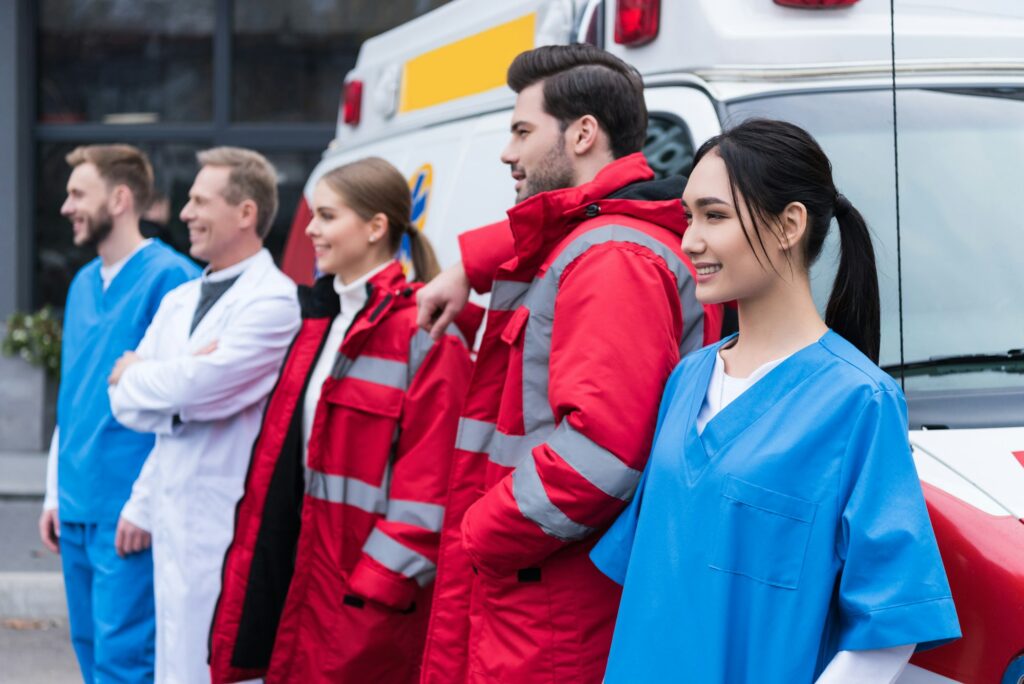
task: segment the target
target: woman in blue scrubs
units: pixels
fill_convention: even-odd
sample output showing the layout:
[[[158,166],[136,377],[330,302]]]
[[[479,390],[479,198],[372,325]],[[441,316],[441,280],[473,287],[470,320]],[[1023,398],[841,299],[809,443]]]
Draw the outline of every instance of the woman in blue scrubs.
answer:
[[[682,244],[697,269],[696,297],[704,304],[736,300],[740,333],[684,358],[665,387],[652,454],[634,500],[591,552],[596,565],[624,588],[606,675],[606,682],[779,683],[892,682],[914,652],[959,637],[958,621],[909,448],[905,399],[896,383],[876,366],[879,347],[879,297],[873,250],[863,217],[835,188],[828,159],[810,135],[790,123],[752,119],[708,141],[698,152],[683,198],[690,224]],[[813,304],[808,272],[836,218],[842,254],[824,321]]]

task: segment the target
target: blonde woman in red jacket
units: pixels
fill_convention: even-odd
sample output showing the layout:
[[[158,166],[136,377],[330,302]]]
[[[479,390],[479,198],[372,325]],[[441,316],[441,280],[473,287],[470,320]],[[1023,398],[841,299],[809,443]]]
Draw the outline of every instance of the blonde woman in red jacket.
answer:
[[[304,321],[285,362],[256,443],[245,494],[238,508],[234,540],[226,556],[223,589],[211,632],[211,669],[214,683],[264,676],[267,682],[413,682],[418,679],[456,426],[472,368],[467,345],[480,319],[452,328],[436,342],[416,327],[415,284],[408,283],[394,255],[404,235],[409,236],[417,278],[430,278],[438,268],[428,243],[410,224],[410,194],[404,177],[386,161],[370,157],[332,170],[319,181],[313,195],[313,217],[305,232],[312,240],[321,277],[312,288],[300,289]]]

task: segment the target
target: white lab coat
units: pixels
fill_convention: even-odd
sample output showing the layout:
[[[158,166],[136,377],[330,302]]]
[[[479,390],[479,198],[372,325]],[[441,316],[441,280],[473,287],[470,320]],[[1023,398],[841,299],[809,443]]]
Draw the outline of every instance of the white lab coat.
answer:
[[[208,312],[190,336],[189,331],[200,294],[200,280],[189,281],[166,295],[136,352],[144,359],[126,370],[109,395],[114,416],[129,429],[157,433],[156,442],[123,509],[122,517],[152,533],[157,624],[156,681],[160,683],[208,683],[208,632],[220,587],[222,562],[233,532],[235,506],[241,495],[255,437],[259,431],[265,402],[277,379],[284,356],[301,323],[295,284],[276,268],[268,251],[262,250]],[[209,355],[194,355],[215,340],[219,346]]]

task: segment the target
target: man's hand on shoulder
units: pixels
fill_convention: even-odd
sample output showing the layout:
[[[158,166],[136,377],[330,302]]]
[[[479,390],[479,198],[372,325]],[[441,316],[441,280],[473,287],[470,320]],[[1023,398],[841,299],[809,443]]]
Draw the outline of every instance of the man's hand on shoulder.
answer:
[[[432,338],[436,340],[440,339],[449,325],[464,308],[469,298],[470,286],[463,264],[459,262],[446,269],[417,292],[418,315],[417,322],[420,327],[429,332]]]
[[[123,558],[130,554],[143,551],[151,547],[151,534],[144,529],[130,522],[125,517],[119,517],[115,535],[115,549],[119,556]]]

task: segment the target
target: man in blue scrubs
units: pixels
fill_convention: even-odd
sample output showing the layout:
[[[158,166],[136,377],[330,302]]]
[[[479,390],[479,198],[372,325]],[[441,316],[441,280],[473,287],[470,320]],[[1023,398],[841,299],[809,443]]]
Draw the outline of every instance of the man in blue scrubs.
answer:
[[[144,240],[138,222],[153,192],[153,171],[143,152],[126,145],[94,145],[76,148],[65,158],[72,168],[61,213],[71,221],[75,245],[96,247],[99,256],[81,269],[72,281],[65,308],[62,354],[62,374],[57,407],[58,426],[51,444],[47,495],[39,525],[43,543],[61,554],[73,644],[85,682],[147,682],[153,679],[154,619],[152,560],[148,548],[121,557],[115,550],[115,532],[119,513],[153,444],[154,435],[136,433],[119,425],[111,415],[106,382],[119,356],[137,346],[166,292],[199,274],[196,265],[157,240]]]

